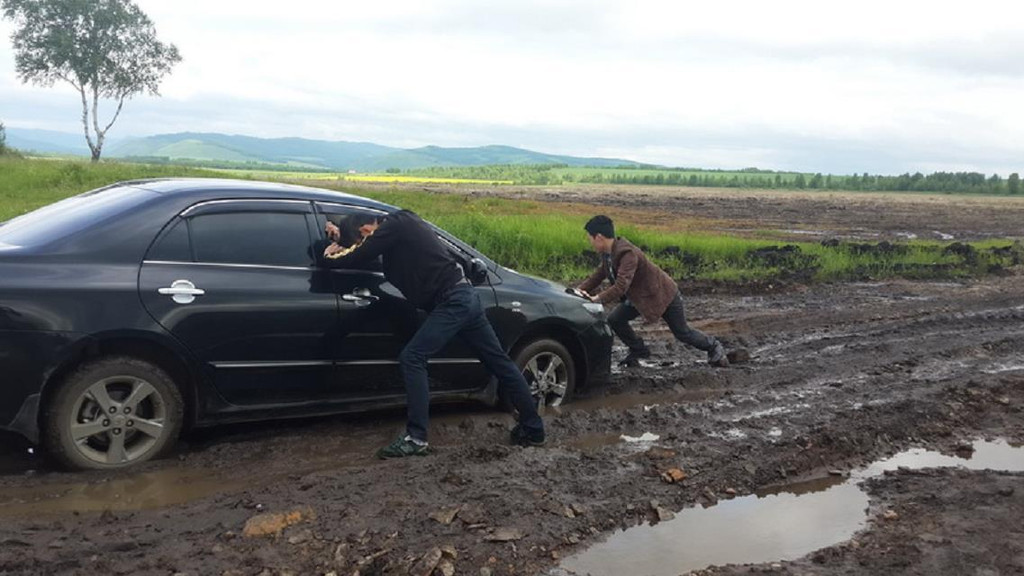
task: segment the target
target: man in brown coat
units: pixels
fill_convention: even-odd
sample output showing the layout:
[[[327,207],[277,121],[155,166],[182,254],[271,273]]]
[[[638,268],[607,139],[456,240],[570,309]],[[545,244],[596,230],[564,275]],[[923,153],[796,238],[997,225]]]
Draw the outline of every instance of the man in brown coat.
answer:
[[[621,302],[609,315],[608,322],[615,333],[629,349],[628,355],[619,364],[623,366],[637,366],[639,359],[650,357],[650,352],[644,342],[630,327],[629,322],[639,316],[652,323],[660,317],[665,320],[676,339],[706,352],[710,364],[717,367],[727,367],[728,361],[724,348],[718,340],[687,325],[681,294],[676,283],[670,276],[647,259],[641,250],[623,238],[615,238],[613,220],[601,214],[590,219],[585,226],[591,245],[602,256],[602,264],[577,288],[593,301],[601,303]],[[591,296],[590,292],[598,287],[607,278],[612,286]]]

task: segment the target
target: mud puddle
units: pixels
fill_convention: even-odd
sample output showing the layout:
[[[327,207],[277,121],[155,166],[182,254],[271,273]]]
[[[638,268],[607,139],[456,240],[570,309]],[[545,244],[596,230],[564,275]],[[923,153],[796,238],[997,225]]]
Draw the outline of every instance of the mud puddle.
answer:
[[[225,478],[212,478],[201,470],[172,468],[93,483],[73,483],[57,485],[32,486],[6,489],[0,496],[0,517],[20,517],[81,512],[122,511],[166,507],[190,501],[222,491],[241,489],[247,481]]]
[[[860,481],[900,468],[961,467],[972,470],[1024,471],[1024,447],[1011,445],[1003,441],[977,441],[968,450],[951,456],[921,449],[910,450],[876,462],[845,477],[837,475],[764,490],[753,495],[722,501],[712,507],[687,509],[674,518],[657,524],[638,526],[615,534],[607,540],[563,561],[560,569],[549,573],[598,576],[628,574],[640,576],[675,576],[711,566],[770,562],[795,559],[814,551],[848,540],[866,525],[869,497],[859,486]]]
[[[246,468],[265,472],[259,476],[243,475],[220,469],[215,463],[205,466],[184,463],[141,472],[120,472],[103,475],[97,472],[36,474],[28,469],[22,473],[34,475],[38,481],[26,486],[6,488],[0,492],[0,518],[18,518],[101,512],[121,512],[172,507],[219,494],[241,491],[320,471],[373,465],[376,461],[368,447],[382,445],[390,435],[391,422],[320,444],[290,445],[246,458]],[[5,455],[9,471],[0,466],[0,473],[18,473],[20,467],[27,466],[25,457],[21,455]],[[209,446],[182,450],[179,456],[183,462],[190,456],[200,456]],[[291,463],[281,464],[281,452],[287,452]]]

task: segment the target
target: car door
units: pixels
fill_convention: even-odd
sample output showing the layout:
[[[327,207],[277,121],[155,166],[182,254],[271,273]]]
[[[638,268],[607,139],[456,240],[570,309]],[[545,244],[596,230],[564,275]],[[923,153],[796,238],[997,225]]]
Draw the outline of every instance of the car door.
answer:
[[[317,274],[314,255],[315,223],[310,202],[291,200],[227,200],[202,203],[189,208],[168,225],[148,253],[139,273],[140,296],[150,315],[197,356],[223,399],[235,405],[268,405],[306,401],[325,397],[333,378],[332,342],[338,327],[338,297]]]
[[[398,289],[384,279],[378,260],[360,270],[336,269],[327,270],[333,288],[340,296],[340,320],[334,356],[338,367],[332,394],[338,397],[379,397],[406,394],[398,365],[398,355],[425,319],[427,313],[411,305]],[[480,362],[466,343],[456,338],[429,362],[428,375],[432,392],[446,392],[476,389],[486,384],[486,374]],[[318,221],[320,229],[329,220],[340,226],[343,234],[342,243],[346,245],[359,240],[346,223],[347,217],[369,209],[341,204],[317,203]],[[494,301],[493,293],[485,293],[485,303]]]

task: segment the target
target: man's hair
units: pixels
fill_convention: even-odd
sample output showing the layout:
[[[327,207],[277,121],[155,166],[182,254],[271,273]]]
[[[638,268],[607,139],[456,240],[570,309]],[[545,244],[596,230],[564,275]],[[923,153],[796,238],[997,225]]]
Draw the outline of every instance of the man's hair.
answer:
[[[585,224],[584,228],[591,237],[600,234],[606,238],[615,239],[614,225],[612,220],[608,217],[604,215],[598,215],[593,217]]]
[[[356,212],[346,217],[346,223],[350,226],[356,229],[367,224],[372,224],[383,219],[381,215],[367,212]]]
[[[359,212],[351,214],[337,217],[335,223],[339,229],[340,236],[338,244],[344,246],[348,246],[362,241],[362,236],[359,230],[361,226],[383,220],[383,217],[375,214],[363,212]]]

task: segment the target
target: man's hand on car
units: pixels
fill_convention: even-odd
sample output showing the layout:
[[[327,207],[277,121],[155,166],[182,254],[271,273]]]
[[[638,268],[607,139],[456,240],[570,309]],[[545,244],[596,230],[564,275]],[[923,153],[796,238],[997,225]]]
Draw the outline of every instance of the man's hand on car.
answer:
[[[335,242],[331,244],[326,247],[323,254],[326,257],[341,251],[345,249]]]
[[[325,225],[325,233],[329,239],[336,243],[340,240],[340,231],[339,227],[332,222],[328,220]]]

